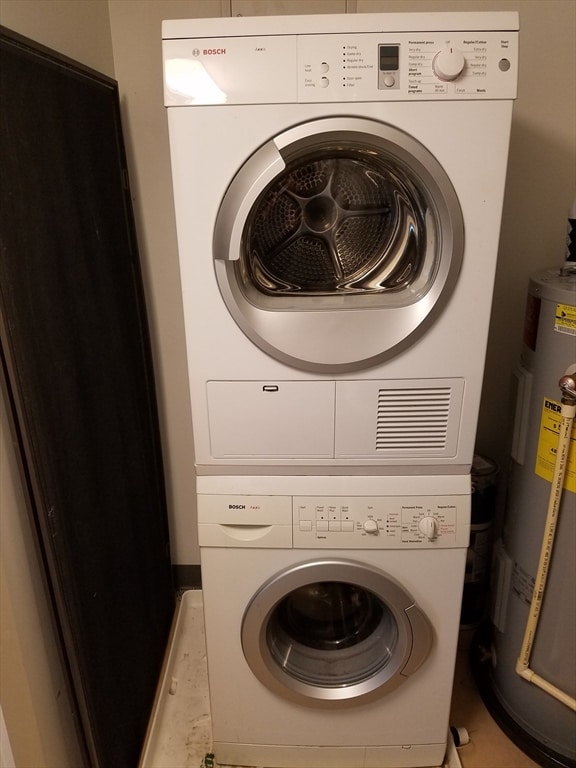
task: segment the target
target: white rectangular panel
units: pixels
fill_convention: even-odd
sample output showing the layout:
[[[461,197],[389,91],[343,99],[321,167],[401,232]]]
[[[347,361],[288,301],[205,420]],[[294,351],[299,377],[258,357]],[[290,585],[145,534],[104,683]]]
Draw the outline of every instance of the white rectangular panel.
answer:
[[[334,453],[334,382],[318,382],[254,381],[233,382],[211,381],[207,385],[211,454],[216,458],[241,457],[321,457],[332,458]]]
[[[198,493],[198,520],[200,524],[247,525],[292,525],[292,497],[288,495],[261,495],[237,493],[222,493],[206,494]]]
[[[297,102],[296,46],[298,37],[278,35],[259,38],[251,37],[218,37],[206,39],[186,39],[163,41],[165,106],[177,106],[273,103]]]
[[[292,544],[292,496],[275,496],[232,494],[198,494],[197,498],[199,527],[198,531],[200,547],[217,547],[290,548]]]
[[[281,34],[201,37],[163,41],[165,106],[175,106],[374,101],[425,100],[514,99],[517,87],[518,32],[477,32],[447,31],[410,33],[387,31],[338,34]],[[438,56],[448,51],[458,51],[461,69],[456,75],[447,77],[438,71]]]
[[[464,379],[456,379],[348,381],[338,382],[336,386],[336,457],[447,457],[456,456],[464,388]]]

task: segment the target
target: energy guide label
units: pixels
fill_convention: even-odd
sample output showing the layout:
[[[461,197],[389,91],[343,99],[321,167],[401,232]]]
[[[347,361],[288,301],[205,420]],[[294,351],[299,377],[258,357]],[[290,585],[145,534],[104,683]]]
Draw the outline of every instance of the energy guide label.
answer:
[[[556,308],[554,324],[554,331],[567,334],[576,335],[576,306],[574,306],[563,304],[557,304]]]
[[[561,403],[545,398],[544,399],[541,418],[535,469],[535,474],[552,483],[556,459],[562,418],[561,413]],[[564,489],[576,493],[576,429],[573,425],[567,458],[564,482]]]

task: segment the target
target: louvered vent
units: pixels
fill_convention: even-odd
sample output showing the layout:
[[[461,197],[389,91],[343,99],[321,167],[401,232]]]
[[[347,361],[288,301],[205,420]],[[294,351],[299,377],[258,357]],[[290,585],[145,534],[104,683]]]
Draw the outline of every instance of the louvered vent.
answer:
[[[376,451],[420,451],[433,452],[445,450],[448,436],[448,426],[452,395],[452,387],[437,387],[439,388],[378,389],[378,405],[376,447]]]

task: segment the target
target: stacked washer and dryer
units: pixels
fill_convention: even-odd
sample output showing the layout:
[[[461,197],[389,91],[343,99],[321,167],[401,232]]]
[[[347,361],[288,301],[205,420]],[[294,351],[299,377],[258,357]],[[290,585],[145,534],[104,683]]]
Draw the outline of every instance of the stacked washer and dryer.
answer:
[[[470,478],[498,244],[513,100],[516,96],[518,19],[515,13],[429,13],[202,19],[163,22],[165,102],[168,115],[195,444],[199,532],[214,750],[218,764],[343,768],[440,765],[444,759],[470,519]]]

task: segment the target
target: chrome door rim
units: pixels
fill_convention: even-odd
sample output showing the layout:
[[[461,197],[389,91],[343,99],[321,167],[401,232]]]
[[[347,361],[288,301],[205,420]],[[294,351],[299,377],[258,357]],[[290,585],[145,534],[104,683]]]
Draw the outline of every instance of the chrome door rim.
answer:
[[[462,262],[464,247],[463,217],[455,190],[442,166],[422,144],[401,130],[370,119],[341,117],[320,119],[291,128],[259,148],[244,164],[232,181],[223,199],[215,226],[213,248],[216,276],[222,296],[233,318],[246,336],[269,355],[296,368],[313,371],[347,371],[358,370],[390,358],[409,346],[422,334],[440,312],[455,286]],[[369,292],[358,294],[268,296],[252,288],[241,259],[246,236],[245,227],[259,196],[281,175],[288,163],[303,152],[312,152],[334,142],[395,158],[406,171],[411,184],[416,179],[427,205],[423,227],[428,244],[425,255],[429,277],[412,289],[385,294]],[[338,334],[338,343],[333,342],[334,333]]]
[[[426,660],[433,642],[433,633],[429,621],[408,592],[391,576],[369,565],[342,559],[322,559],[301,563],[290,567],[273,576],[255,594],[247,607],[242,621],[241,638],[244,655],[249,667],[262,684],[285,698],[310,706],[333,707],[364,703],[387,694],[408,679]],[[388,663],[373,674],[355,683],[331,686],[314,684],[298,679],[285,671],[274,657],[268,645],[268,628],[277,607],[288,594],[300,588],[318,582],[339,582],[358,586],[374,595],[391,613],[398,629],[396,646]]]

